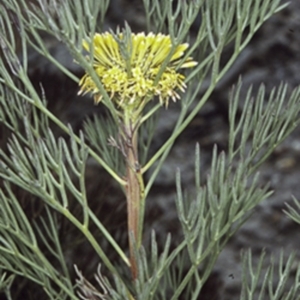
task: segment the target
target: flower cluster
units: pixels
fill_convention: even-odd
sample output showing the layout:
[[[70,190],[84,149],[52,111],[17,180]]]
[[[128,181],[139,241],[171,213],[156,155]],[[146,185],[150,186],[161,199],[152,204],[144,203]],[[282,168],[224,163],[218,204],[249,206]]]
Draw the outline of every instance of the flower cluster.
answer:
[[[157,78],[162,65],[170,55],[172,45],[170,36],[150,33],[146,35],[143,33],[135,34],[131,34],[131,39],[126,46],[129,50],[129,57],[124,56],[116,39],[111,33],[106,32],[102,34],[95,34],[92,45],[85,41],[82,43],[86,51],[91,51],[90,47],[92,46],[94,53],[93,66],[104,88],[112,100],[120,107],[131,106],[136,107],[147,98],[158,96],[161,103],[167,106],[170,98],[174,101],[180,97],[176,90],[184,91],[186,86],[184,82],[185,76],[177,72],[177,68],[189,68],[198,64],[189,58],[179,66],[181,60],[185,50],[188,48],[188,44],[182,44],[177,46],[169,60],[169,61],[161,75]],[[96,103],[100,102],[103,96],[101,94],[95,83],[89,74],[85,74],[79,83],[81,87],[79,94],[92,93]],[[120,34],[118,38],[123,39],[123,34]]]

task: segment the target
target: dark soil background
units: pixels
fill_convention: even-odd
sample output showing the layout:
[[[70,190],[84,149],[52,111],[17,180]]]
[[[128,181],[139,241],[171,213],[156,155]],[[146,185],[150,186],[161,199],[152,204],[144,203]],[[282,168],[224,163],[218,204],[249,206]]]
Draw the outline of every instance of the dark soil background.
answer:
[[[181,168],[183,187],[193,189],[194,159],[195,143],[200,143],[202,150],[202,165],[205,171],[209,166],[212,149],[214,144],[225,147],[227,134],[227,107],[229,90],[241,74],[243,79],[243,94],[251,84],[255,91],[262,82],[268,91],[283,81],[289,84],[291,88],[298,86],[300,81],[300,0],[292,0],[289,7],[269,19],[258,32],[221,83],[207,104],[175,144],[172,151],[154,185],[147,204],[147,228],[157,230],[160,240],[164,241],[169,231],[175,239],[180,231],[174,203],[175,191],[175,170]],[[268,199],[259,205],[251,218],[230,241],[222,253],[199,299],[212,299],[232,300],[239,299],[241,284],[241,250],[251,248],[253,252],[253,261],[257,261],[262,249],[266,249],[267,255],[274,254],[277,258],[282,248],[286,256],[294,250],[296,254],[297,269],[300,256],[300,226],[291,221],[283,212],[286,202],[291,203],[292,195],[300,200],[300,128],[298,128],[274,153],[261,168],[261,183],[270,184],[275,193]],[[104,111],[101,106],[94,106],[90,97],[76,97],[78,86],[64,77],[46,61],[35,54],[31,53],[32,66],[30,72],[33,81],[43,84],[50,108],[65,122],[73,124],[75,132],[81,129],[83,119],[96,112],[100,114]],[[118,194],[109,177],[91,162],[87,171],[89,196],[100,198],[109,194],[112,199],[98,207],[100,218],[109,218],[114,211],[112,227],[125,226],[125,204],[122,195]],[[122,26],[125,19],[135,32],[145,29],[144,18],[139,1],[112,0],[104,29],[114,28],[118,25]],[[153,148],[157,147],[167,138],[179,112],[179,107],[175,104],[171,104],[168,110],[162,112],[154,142]],[[49,47],[54,54],[79,76],[82,72],[62,46],[54,42],[50,42]],[[95,270],[97,262],[82,260],[82,265],[88,264],[91,270]],[[72,254],[71,261],[83,253]],[[99,182],[94,180],[99,177]]]

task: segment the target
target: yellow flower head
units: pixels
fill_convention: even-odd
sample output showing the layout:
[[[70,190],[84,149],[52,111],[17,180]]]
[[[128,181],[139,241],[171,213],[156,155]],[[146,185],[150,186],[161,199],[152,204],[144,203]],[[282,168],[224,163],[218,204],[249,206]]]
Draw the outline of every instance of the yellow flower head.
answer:
[[[188,43],[177,46],[158,82],[156,77],[162,65],[170,53],[172,45],[170,36],[150,33],[146,35],[143,33],[135,34],[131,33],[131,38],[126,46],[130,57],[126,57],[120,49],[120,44],[111,33],[106,32],[102,34],[95,34],[93,40],[94,56],[93,66],[104,88],[110,97],[118,106],[123,107],[128,106],[139,107],[140,103],[154,96],[158,96],[161,103],[168,105],[169,97],[174,101],[180,98],[177,89],[184,91],[186,87],[184,82],[185,76],[177,72],[178,65],[185,51],[188,47]],[[101,102],[102,96],[95,83],[92,79],[90,75],[86,74],[81,79],[79,84],[81,88],[78,94],[84,94],[90,92],[94,95],[95,103]],[[188,58],[179,68],[189,68],[195,66],[197,63]],[[90,46],[87,41],[83,41],[84,50],[90,51]],[[123,33],[117,37],[122,41]]]

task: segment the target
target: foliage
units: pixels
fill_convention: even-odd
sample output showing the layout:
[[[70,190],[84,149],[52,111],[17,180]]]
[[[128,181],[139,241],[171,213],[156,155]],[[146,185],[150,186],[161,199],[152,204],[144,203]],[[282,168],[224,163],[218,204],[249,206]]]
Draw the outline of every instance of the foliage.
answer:
[[[157,243],[157,233],[152,232],[149,245],[142,244],[145,201],[175,141],[209,99],[215,88],[264,21],[283,8],[278,0],[256,0],[242,1],[212,0],[174,1],[143,0],[147,32],[169,35],[171,52],[161,60],[159,72],[155,74],[157,83],[178,49],[188,40],[190,46],[173,67],[179,69],[192,57],[199,63],[182,77],[188,88],[176,105],[180,105],[180,114],[171,135],[151,157],[148,152],[155,133],[155,120],[161,102],[149,102],[136,124],[140,133],[136,146],[140,152],[139,164],[132,167],[135,162],[131,147],[123,141],[137,136],[128,134],[132,124],[125,118],[126,108],[120,113],[108,94],[91,62],[94,54],[92,43],[96,33],[101,32],[110,1],[85,0],[63,1],[47,0],[25,1],[3,0],[0,5],[0,45],[0,121],[6,129],[5,146],[0,152],[0,176],[3,182],[0,191],[0,288],[8,299],[15,299],[27,290],[26,297],[36,298],[65,299],[198,299],[204,284],[212,272],[215,263],[227,242],[248,219],[256,205],[271,195],[268,186],[260,186],[258,168],[299,123],[300,86],[288,93],[288,86],[283,84],[273,89],[268,97],[263,84],[255,96],[249,88],[242,111],[238,111],[242,81],[237,82],[229,97],[229,118],[228,151],[219,153],[217,146],[213,149],[210,171],[205,181],[201,180],[200,145],[195,146],[195,189],[187,192],[181,185],[180,170],[176,176],[177,193],[175,200],[183,237],[178,246],[172,247],[170,235],[163,246]],[[87,119],[82,131],[75,133],[71,126],[63,123],[47,108],[47,96],[42,87],[36,89],[29,75],[28,49],[32,49],[46,58],[64,74],[77,83],[81,80],[52,55],[43,37],[47,33],[64,44],[73,58],[85,71],[109,113],[105,119],[97,116]],[[90,160],[102,167],[111,177],[130,205],[133,196],[128,192],[131,179],[143,187],[138,190],[140,215],[128,214],[128,222],[136,218],[132,231],[122,230],[121,235],[128,235],[130,256],[118,235],[111,232],[97,213],[94,207],[102,205],[88,198],[86,173]],[[273,287],[275,272],[272,260],[266,274],[261,275],[264,252],[255,271],[250,250],[244,257],[244,273],[241,299],[291,299],[299,299],[300,280],[298,267],[292,286],[287,288],[287,278],[291,272],[294,255],[290,255],[285,265],[281,254],[277,287]],[[69,249],[81,248],[87,257],[92,249],[94,256],[101,267],[88,266],[96,273],[94,281],[79,261],[73,260]],[[300,224],[300,213],[289,205],[286,213]],[[201,20],[196,36],[190,35],[189,31],[197,17]],[[232,44],[232,51],[225,61],[224,48]],[[131,29],[125,24],[124,35],[131,35]],[[30,285],[41,287],[33,295]],[[143,176],[147,171],[149,179],[144,185]],[[204,88],[204,80],[209,81],[202,95],[199,91]],[[121,47],[123,43],[114,35],[115,42]],[[89,53],[84,56],[82,40]],[[109,195],[105,195],[103,201],[109,201]],[[61,135],[55,134],[58,127]],[[300,205],[295,199],[298,211]],[[113,212],[108,218],[114,218]]]

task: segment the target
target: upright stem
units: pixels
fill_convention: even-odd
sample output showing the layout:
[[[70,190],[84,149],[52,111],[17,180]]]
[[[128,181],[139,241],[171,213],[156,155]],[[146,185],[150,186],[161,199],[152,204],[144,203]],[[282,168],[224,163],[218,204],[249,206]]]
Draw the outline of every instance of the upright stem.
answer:
[[[144,185],[138,158],[138,135],[137,128],[128,123],[125,127],[125,140],[126,170],[126,177],[127,181],[126,188],[127,208],[128,218],[128,225],[129,245],[130,255],[131,271],[133,279],[137,279],[138,273],[136,251],[141,246],[142,230],[143,216],[141,216],[144,210],[141,211],[141,207],[144,196]]]

